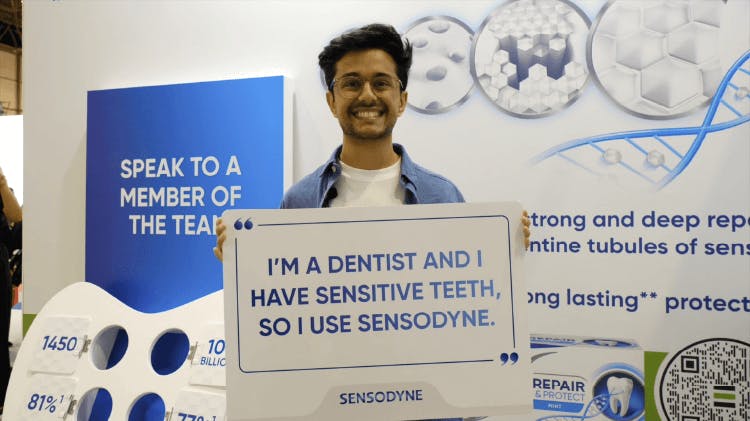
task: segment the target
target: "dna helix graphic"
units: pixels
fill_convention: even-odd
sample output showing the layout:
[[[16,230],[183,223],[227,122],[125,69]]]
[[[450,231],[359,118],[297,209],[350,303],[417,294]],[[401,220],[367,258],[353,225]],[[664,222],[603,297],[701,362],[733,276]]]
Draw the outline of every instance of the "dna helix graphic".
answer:
[[[721,81],[711,102],[701,125],[689,127],[661,128],[612,133],[577,139],[557,145],[544,151],[531,159],[531,164],[535,165],[552,158],[560,158],[579,168],[598,176],[602,175],[602,167],[618,166],[659,190],[668,185],[687,168],[709,134],[738,126],[750,121],[750,51],[746,51],[729,69]]]

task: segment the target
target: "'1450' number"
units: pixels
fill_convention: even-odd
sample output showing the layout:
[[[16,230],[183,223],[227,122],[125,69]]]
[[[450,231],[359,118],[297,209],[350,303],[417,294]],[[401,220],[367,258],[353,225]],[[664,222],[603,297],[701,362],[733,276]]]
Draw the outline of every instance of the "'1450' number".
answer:
[[[73,351],[76,347],[78,338],[74,336],[73,337],[63,336],[50,336],[48,335],[43,338],[42,350],[67,351]]]

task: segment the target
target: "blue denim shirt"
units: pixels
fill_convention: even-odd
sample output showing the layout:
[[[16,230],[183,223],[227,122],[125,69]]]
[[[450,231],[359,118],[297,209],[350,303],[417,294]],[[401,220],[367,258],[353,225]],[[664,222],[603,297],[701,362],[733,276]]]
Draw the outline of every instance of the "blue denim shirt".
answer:
[[[461,203],[465,201],[459,189],[449,180],[414,163],[401,145],[393,144],[394,151],[401,156],[401,170],[400,183],[405,191],[405,204]],[[341,173],[341,166],[338,160],[343,146],[339,146],[325,163],[291,187],[285,194],[280,207],[285,208],[315,208],[328,207],[332,199],[336,197],[337,193],[334,185]]]

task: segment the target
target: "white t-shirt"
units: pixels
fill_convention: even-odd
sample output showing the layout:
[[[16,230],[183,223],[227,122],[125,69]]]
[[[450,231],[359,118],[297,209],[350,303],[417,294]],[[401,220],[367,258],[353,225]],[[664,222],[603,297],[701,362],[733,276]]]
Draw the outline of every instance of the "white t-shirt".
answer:
[[[394,164],[386,168],[375,170],[365,170],[352,167],[340,161],[342,171],[334,186],[338,195],[330,201],[329,207],[379,206],[400,205],[404,203],[405,192],[399,181],[401,170],[401,158]]]

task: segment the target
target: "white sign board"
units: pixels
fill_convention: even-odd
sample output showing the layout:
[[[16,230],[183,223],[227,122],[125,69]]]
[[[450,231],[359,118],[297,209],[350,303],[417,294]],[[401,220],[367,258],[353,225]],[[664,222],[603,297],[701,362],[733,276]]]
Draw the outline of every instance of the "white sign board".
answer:
[[[525,285],[522,274],[523,236],[520,220],[522,209],[518,203],[424,205],[370,208],[226,211],[223,217],[229,232],[224,248],[225,319],[227,334],[227,417],[232,420],[300,417],[313,419],[407,419],[518,413],[531,409],[526,385],[530,384]]]

